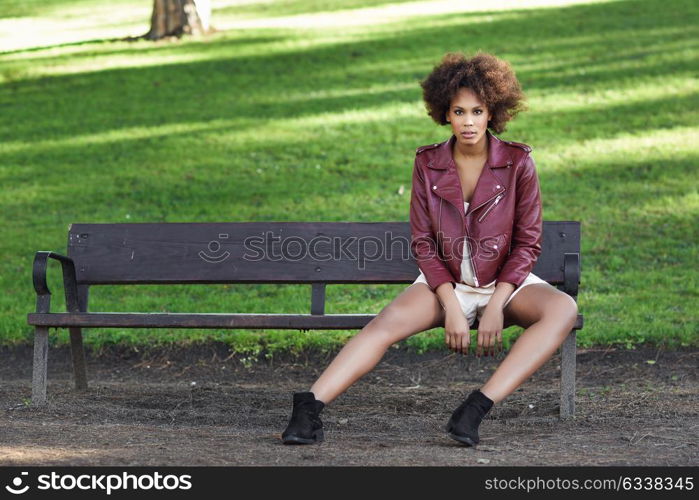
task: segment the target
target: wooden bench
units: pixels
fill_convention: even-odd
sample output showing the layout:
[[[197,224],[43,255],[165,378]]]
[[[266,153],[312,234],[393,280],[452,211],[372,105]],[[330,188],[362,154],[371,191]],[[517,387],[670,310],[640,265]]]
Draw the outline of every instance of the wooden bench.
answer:
[[[76,390],[87,390],[87,378],[82,338],[82,328],[202,328],[225,329],[361,329],[374,318],[374,314],[325,314],[325,284],[410,284],[420,272],[410,252],[410,228],[408,222],[357,223],[349,222],[246,222],[242,223],[154,223],[72,224],[69,229],[67,257],[47,250],[36,252],[33,265],[33,282],[37,297],[36,313],[28,313],[28,324],[35,326],[32,393],[33,405],[46,404],[48,337],[49,327],[69,329]],[[248,283],[311,284],[310,314],[184,313],[134,313],[88,312],[89,287],[95,285],[179,284],[219,284]],[[572,221],[545,221],[542,251],[533,272],[576,299],[580,274],[580,223]],[[562,347],[560,417],[574,416],[576,330],[582,328],[582,314]],[[50,293],[46,279],[49,258],[61,262],[67,312],[50,312]]]

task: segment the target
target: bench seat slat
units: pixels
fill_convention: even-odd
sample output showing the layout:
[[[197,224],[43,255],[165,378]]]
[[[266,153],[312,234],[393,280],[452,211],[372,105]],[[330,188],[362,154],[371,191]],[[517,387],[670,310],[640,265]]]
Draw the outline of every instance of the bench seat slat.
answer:
[[[103,312],[99,313],[28,313],[28,323],[35,326],[54,327],[83,327],[87,328],[108,327],[141,328],[215,328],[232,329],[259,328],[284,329],[361,329],[373,319],[376,315],[356,314],[314,315],[302,314],[204,313],[118,313]],[[579,314],[574,329],[582,329],[583,316]]]
[[[196,313],[115,313],[104,312],[100,313],[28,313],[28,324],[38,326],[63,327],[86,327],[163,328],[241,328],[300,329],[361,329],[376,315],[356,314],[322,315],[296,314]]]

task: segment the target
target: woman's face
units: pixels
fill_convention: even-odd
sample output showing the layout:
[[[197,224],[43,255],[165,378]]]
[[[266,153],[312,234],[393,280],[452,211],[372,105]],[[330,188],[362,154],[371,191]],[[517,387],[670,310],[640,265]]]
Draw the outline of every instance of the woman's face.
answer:
[[[468,147],[477,144],[482,140],[485,140],[485,135],[490,117],[488,109],[471,89],[462,86],[452,100],[446,118],[450,125],[458,143]]]

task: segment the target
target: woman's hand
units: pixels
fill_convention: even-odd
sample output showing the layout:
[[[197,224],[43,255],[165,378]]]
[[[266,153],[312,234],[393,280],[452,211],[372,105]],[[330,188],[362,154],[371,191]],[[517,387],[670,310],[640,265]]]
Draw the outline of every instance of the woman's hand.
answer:
[[[470,329],[469,324],[462,310],[456,307],[446,310],[445,323],[445,340],[450,350],[457,353],[468,354],[470,342]]]
[[[490,302],[486,307],[480,320],[478,330],[476,355],[481,356],[482,354],[495,356],[495,352],[502,352],[502,333],[504,321],[504,313],[502,307],[491,306]]]

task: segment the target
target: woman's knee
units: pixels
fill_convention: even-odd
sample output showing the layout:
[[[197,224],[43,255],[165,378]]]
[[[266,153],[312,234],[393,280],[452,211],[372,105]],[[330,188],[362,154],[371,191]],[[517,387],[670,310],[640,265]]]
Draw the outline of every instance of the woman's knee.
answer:
[[[380,326],[375,326],[368,323],[357,335],[357,340],[361,340],[375,345],[377,349],[387,349],[397,341],[394,334],[389,330]]]
[[[376,341],[384,344],[388,347],[399,340],[406,335],[408,326],[405,322],[405,317],[407,313],[404,307],[393,304],[392,306],[388,306],[381,311],[371,322],[364,327],[361,333],[366,336]]]
[[[409,302],[401,301],[395,301],[383,309],[372,321],[365,326],[361,334],[383,344],[387,347],[407,337],[433,327],[440,321],[439,316],[442,307],[437,304],[438,309],[430,308],[429,304],[421,304],[419,308]]]
[[[563,322],[568,326],[572,327],[577,320],[578,312],[577,302],[569,295],[560,291],[556,295],[554,299],[549,301],[546,306],[544,316],[546,319],[550,319],[558,323]]]

